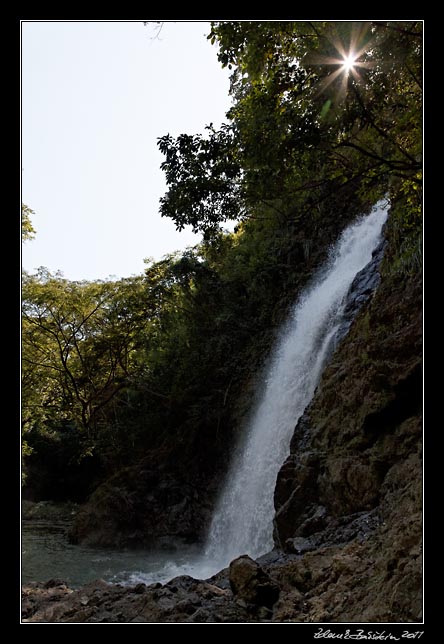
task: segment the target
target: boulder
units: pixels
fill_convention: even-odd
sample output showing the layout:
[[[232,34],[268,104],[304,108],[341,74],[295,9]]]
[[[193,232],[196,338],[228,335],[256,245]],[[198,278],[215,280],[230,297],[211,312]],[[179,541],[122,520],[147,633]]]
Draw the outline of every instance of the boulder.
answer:
[[[192,485],[180,476],[148,458],[120,471],[99,486],[92,495],[87,503],[83,505],[76,516],[68,534],[70,541],[75,544],[106,547],[136,547],[157,548],[172,551],[184,544],[199,541],[202,535],[203,527],[208,524],[210,513],[208,490],[196,477],[196,482]]]
[[[243,555],[232,561],[229,567],[229,577],[231,589],[237,600],[257,606],[264,606],[270,609],[278,599],[280,590],[279,587],[263,569],[259,564],[247,555]]]

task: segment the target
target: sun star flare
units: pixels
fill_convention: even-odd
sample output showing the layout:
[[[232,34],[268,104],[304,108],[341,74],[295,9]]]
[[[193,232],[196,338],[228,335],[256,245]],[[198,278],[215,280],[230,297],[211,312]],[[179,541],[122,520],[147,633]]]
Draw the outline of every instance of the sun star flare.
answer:
[[[353,71],[355,64],[356,58],[357,58],[355,54],[351,52],[343,59],[343,70],[347,73]]]

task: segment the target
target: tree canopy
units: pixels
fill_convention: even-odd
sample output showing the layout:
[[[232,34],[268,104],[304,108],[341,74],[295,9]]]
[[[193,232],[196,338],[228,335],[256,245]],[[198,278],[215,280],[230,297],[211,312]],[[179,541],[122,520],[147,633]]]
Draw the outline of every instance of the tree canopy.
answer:
[[[276,326],[284,319],[289,304],[328,254],[328,250],[346,224],[382,198],[390,200],[390,270],[403,273],[421,270],[422,194],[422,24],[418,22],[243,22],[213,22],[209,38],[217,47],[220,64],[230,67],[232,106],[222,127],[208,126],[205,135],[181,134],[175,138],[168,134],[158,137],[168,189],[160,204],[161,215],[171,218],[179,230],[189,225],[204,235],[199,245],[148,264],[143,275],[111,281],[73,282],[45,269],[23,276],[22,397],[25,467],[30,472],[29,485],[36,485],[36,471],[44,471],[49,487],[70,471],[74,482],[64,493],[86,495],[100,479],[154,450],[162,454],[178,445],[175,462],[190,463],[203,453],[209,469],[226,454],[229,436],[240,423],[239,397],[248,398],[251,383],[272,342]],[[33,238],[32,209],[22,205],[23,240]],[[227,220],[238,222],[233,232],[223,231]]]
[[[169,189],[161,204],[161,214],[172,218],[179,229],[190,222],[196,230],[214,229],[227,219],[241,219],[254,216],[254,210],[261,204],[284,217],[295,217],[301,208],[310,211],[333,194],[349,185],[370,195],[374,186],[401,186],[418,215],[418,191],[421,185],[422,67],[422,25],[418,22],[245,22],[214,22],[209,37],[219,48],[218,56],[221,64],[232,69],[230,92],[234,103],[227,115],[229,122],[216,132],[211,128],[209,137],[182,135],[175,140],[169,135],[159,138],[159,147],[166,157],[163,165]]]

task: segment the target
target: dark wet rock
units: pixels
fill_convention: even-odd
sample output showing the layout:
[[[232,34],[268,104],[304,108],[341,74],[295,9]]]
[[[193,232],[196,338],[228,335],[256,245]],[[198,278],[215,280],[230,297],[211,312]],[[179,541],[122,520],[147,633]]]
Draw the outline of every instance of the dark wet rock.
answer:
[[[378,510],[374,509],[373,511],[356,513],[339,517],[329,517],[323,521],[325,526],[322,530],[316,531],[309,531],[310,537],[296,536],[288,539],[285,543],[285,551],[290,553],[301,554],[323,547],[348,543],[354,540],[361,542],[366,540],[371,533],[381,524],[381,520]],[[307,522],[304,522],[298,530],[296,531],[298,535],[303,534],[307,529]],[[311,527],[314,523],[308,522]]]
[[[77,590],[67,589],[45,589],[43,584],[29,585],[23,588],[23,620],[27,622],[45,622],[136,623],[181,622],[219,622],[230,621],[237,622],[248,621],[249,617],[248,612],[234,601],[231,591],[222,589],[212,584],[187,577],[179,578],[159,588],[146,585],[141,593],[141,584],[133,588],[124,587],[120,585],[108,584],[99,579]]]
[[[64,580],[56,578],[54,578],[49,580],[44,584],[44,588],[51,588],[63,586],[67,586],[66,582]]]
[[[337,345],[347,334],[353,321],[361,308],[371,297],[380,283],[381,279],[379,267],[383,258],[386,245],[386,241],[384,237],[373,252],[371,261],[360,271],[356,275],[345,298],[345,304],[341,323],[335,335],[334,344]]]
[[[21,509],[22,519],[26,521],[51,521],[59,523],[62,522],[70,522],[73,520],[79,509],[79,505],[72,502],[67,502],[59,503],[48,501],[40,501],[36,502],[25,499],[22,500]]]
[[[279,594],[279,588],[259,564],[248,556],[244,555],[235,559],[230,563],[229,572],[230,586],[237,600],[243,600],[247,605],[250,604],[271,608],[278,598]]]
[[[316,545],[309,539],[301,537],[295,537],[292,539],[287,539],[285,546],[287,552],[292,552],[296,554],[302,554],[316,548]]]
[[[183,545],[198,541],[201,536],[202,526],[208,524],[210,513],[207,490],[200,491],[198,480],[192,485],[183,480],[180,476],[164,470],[159,464],[151,462],[151,456],[144,461],[120,472],[97,488],[87,503],[81,507],[69,532],[69,538],[72,543],[106,547],[153,547],[169,551],[175,551]]]

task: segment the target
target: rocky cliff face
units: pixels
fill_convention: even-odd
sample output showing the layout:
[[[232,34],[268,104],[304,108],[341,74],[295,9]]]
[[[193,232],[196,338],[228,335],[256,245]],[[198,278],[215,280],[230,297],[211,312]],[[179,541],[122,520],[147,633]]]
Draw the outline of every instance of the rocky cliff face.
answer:
[[[291,452],[280,471],[275,492],[275,538],[277,547],[303,556],[295,565],[295,580],[306,577],[303,585],[312,596],[309,612],[316,620],[339,619],[352,622],[360,617],[378,621],[414,621],[420,619],[422,514],[421,509],[422,484],[421,445],[422,431],[421,298],[422,290],[419,276],[402,278],[386,275],[371,302],[359,315],[324,373],[314,398],[297,425],[291,444]],[[345,592],[343,601],[337,598]]]

